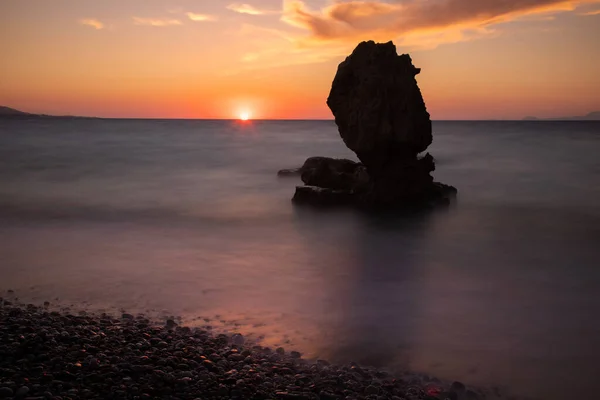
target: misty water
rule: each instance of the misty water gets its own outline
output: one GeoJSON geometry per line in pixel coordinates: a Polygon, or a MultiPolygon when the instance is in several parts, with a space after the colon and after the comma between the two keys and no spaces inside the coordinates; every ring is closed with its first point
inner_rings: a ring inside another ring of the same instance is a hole
{"type": "Polygon", "coordinates": [[[355,158],[342,142],[332,121],[256,121],[246,124],[233,121],[90,120],[0,120],[0,290],[13,289],[20,299],[38,304],[47,301],[77,309],[142,312],[159,317],[175,314],[185,323],[244,332],[265,344],[299,350],[307,356],[345,362],[350,360],[399,371],[408,369],[474,385],[506,387],[513,394],[553,400],[595,396],[600,390],[597,374],[600,354],[600,122],[434,122],[434,143],[429,149],[437,161],[436,180],[458,187],[457,203],[446,209],[408,215],[371,215],[345,210],[318,210],[293,206],[290,201],[299,178],[277,178],[276,170],[298,166],[310,155],[355,158]]]}

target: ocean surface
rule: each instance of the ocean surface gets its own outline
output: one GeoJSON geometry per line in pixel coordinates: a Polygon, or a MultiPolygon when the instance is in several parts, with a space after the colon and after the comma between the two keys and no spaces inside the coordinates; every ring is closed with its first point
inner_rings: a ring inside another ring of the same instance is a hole
{"type": "Polygon", "coordinates": [[[306,356],[345,362],[351,360],[399,371],[406,369],[486,387],[497,386],[513,394],[551,400],[599,397],[600,389],[600,122],[434,122],[434,142],[429,150],[437,160],[436,180],[458,187],[457,203],[446,209],[411,215],[369,215],[348,210],[324,211],[292,206],[291,199],[299,178],[277,178],[277,169],[297,167],[309,156],[355,157],[343,144],[332,121],[210,121],[37,119],[0,120],[0,296],[11,288],[22,301],[41,303],[46,300],[76,310],[142,311],[158,317],[174,315],[187,324],[242,331],[269,345],[301,350],[306,356]]]}

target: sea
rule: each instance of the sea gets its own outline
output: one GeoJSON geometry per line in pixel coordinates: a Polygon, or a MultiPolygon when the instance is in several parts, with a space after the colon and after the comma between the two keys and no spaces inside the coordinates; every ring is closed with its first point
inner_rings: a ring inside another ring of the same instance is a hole
{"type": "Polygon", "coordinates": [[[457,200],[448,207],[417,213],[368,213],[344,209],[318,209],[296,206],[291,201],[299,177],[279,178],[276,171],[300,166],[308,156],[355,157],[342,142],[333,121],[260,121],[57,119],[1,119],[0,124],[0,290],[5,299],[9,289],[22,301],[41,305],[45,301],[70,311],[141,312],[156,318],[173,317],[181,323],[219,331],[238,331],[265,345],[300,351],[305,357],[366,364],[396,372],[406,370],[529,398],[556,400],[600,397],[600,121],[434,121],[434,142],[428,150],[436,160],[435,179],[459,188],[457,200]]]}

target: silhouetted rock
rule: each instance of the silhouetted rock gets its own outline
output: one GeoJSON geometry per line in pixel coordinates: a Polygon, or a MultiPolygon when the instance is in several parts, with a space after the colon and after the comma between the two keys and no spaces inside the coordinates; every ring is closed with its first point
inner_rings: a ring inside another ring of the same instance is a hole
{"type": "Polygon", "coordinates": [[[355,201],[358,194],[366,192],[370,183],[369,177],[365,167],[360,163],[346,159],[338,159],[326,157],[309,157],[301,168],[279,171],[277,175],[301,174],[301,179],[306,186],[299,186],[294,197],[294,201],[300,203],[310,203],[323,205],[340,204],[346,204],[355,201]]]}
{"type": "Polygon", "coordinates": [[[415,78],[421,69],[415,68],[409,55],[397,55],[395,45],[391,42],[380,44],[370,41],[360,43],[346,60],[339,65],[327,102],[333,114],[341,136],[348,148],[354,151],[371,173],[387,167],[389,163],[399,157],[414,156],[423,151],[432,143],[432,127],[430,118],[415,78]]]}
{"type": "Polygon", "coordinates": [[[359,190],[361,186],[367,184],[369,180],[366,169],[363,165],[350,160],[342,159],[337,159],[321,157],[318,163],[316,163],[310,168],[305,168],[302,173],[301,178],[305,185],[323,187],[338,190],[346,190],[350,191],[359,190]]]}
{"type": "Polygon", "coordinates": [[[456,191],[454,187],[434,182],[431,174],[435,169],[435,161],[429,153],[418,157],[433,141],[430,117],[415,78],[420,70],[413,65],[409,55],[397,55],[395,45],[391,42],[380,44],[370,41],[360,43],[346,60],[339,65],[327,102],[334,115],[340,135],[347,147],[356,153],[362,163],[321,157],[310,157],[298,171],[307,187],[297,187],[294,201],[317,204],[351,203],[372,208],[394,208],[428,206],[438,204],[447,204],[456,191]]]}
{"type": "Polygon", "coordinates": [[[351,166],[358,163],[351,160],[345,159],[336,159],[328,157],[317,156],[313,156],[308,158],[301,167],[297,168],[289,169],[283,169],[278,171],[278,176],[293,176],[300,175],[307,170],[316,169],[320,167],[324,164],[335,164],[336,169],[342,168],[342,170],[346,166],[351,166]]]}

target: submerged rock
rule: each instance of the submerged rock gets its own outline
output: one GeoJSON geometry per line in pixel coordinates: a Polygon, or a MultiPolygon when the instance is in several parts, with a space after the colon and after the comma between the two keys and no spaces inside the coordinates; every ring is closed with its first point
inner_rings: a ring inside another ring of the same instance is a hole
{"type": "Polygon", "coordinates": [[[323,206],[344,205],[352,204],[355,200],[354,195],[352,192],[344,190],[336,190],[314,186],[297,186],[292,201],[298,204],[307,204],[323,206]]]}

